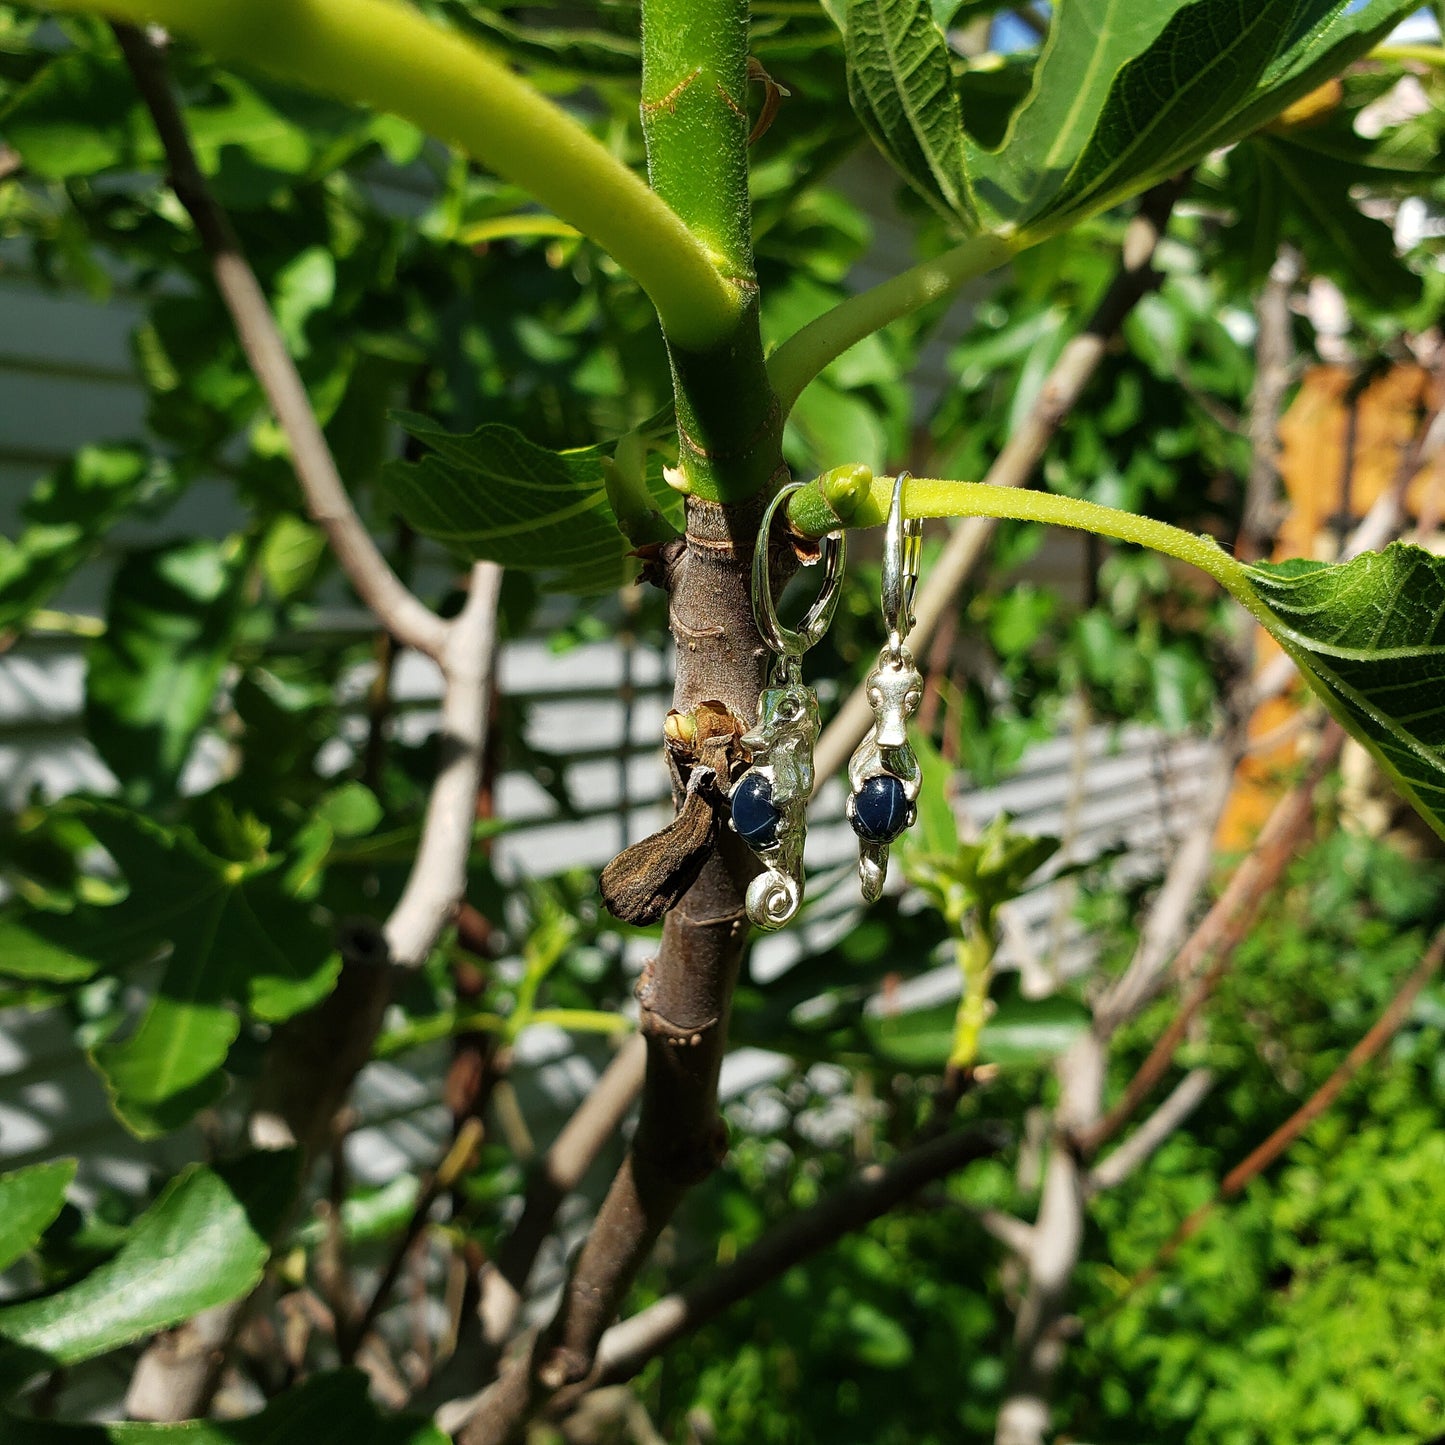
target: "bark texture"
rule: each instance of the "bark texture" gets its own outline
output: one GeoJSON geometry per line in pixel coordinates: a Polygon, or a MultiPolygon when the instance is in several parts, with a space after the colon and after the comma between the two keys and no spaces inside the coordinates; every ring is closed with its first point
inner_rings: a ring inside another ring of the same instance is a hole
{"type": "MultiPolygon", "coordinates": [[[[731,1001],[748,929],[743,894],[758,865],[741,840],[722,825],[693,885],[666,918],[659,955],[646,966],[637,988],[647,1060],[638,1126],[630,1149],[573,1264],[557,1314],[485,1393],[458,1437],[462,1445],[495,1445],[519,1439],[526,1423],[559,1391],[589,1378],[602,1335],[615,1318],[629,1288],[685,1193],[718,1166],[727,1140],[716,1102],[731,1001]]],[[[690,499],[686,542],[666,566],[677,655],[674,707],[685,714],[705,702],[720,703],[745,725],[751,723],[771,658],[754,625],[749,572],[764,495],[733,506],[690,499]]]]}

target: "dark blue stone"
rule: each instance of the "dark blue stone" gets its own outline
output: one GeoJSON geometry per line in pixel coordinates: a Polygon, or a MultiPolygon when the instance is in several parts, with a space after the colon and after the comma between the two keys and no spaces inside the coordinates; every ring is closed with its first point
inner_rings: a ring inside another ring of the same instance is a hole
{"type": "Polygon", "coordinates": [[[776,844],[781,815],[772,798],[772,786],[768,779],[756,773],[748,773],[737,784],[731,796],[731,806],[733,825],[740,836],[754,849],[768,848],[776,844]]]}
{"type": "Polygon", "coordinates": [[[900,835],[907,825],[909,806],[903,782],[891,774],[880,774],[867,779],[854,797],[854,809],[851,821],[854,831],[864,840],[875,843],[890,843],[900,835]]]}

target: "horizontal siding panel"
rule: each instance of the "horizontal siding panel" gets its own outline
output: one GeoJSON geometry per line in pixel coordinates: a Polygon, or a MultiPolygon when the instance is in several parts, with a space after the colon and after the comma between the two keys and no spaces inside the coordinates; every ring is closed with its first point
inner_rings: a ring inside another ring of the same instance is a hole
{"type": "Polygon", "coordinates": [[[143,435],[147,403],[143,392],[127,383],[54,378],[23,372],[0,374],[0,456],[16,451],[35,456],[66,456],[83,444],[143,435]]]}
{"type": "MultiPolygon", "coordinates": [[[[131,335],[145,315],[141,304],[122,297],[100,304],[75,293],[44,289],[13,275],[0,281],[0,358],[6,372],[29,363],[38,370],[53,367],[103,373],[109,381],[138,381],[131,345],[131,335]]],[[[9,387],[9,378],[0,381],[0,387],[9,387]]]]}

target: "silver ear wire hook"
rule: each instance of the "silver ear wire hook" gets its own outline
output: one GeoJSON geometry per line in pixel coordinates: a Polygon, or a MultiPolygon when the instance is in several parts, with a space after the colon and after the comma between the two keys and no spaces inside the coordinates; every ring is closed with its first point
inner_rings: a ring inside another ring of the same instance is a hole
{"type": "Polygon", "coordinates": [[[903,518],[904,489],[910,474],[900,471],[895,481],[886,527],[882,571],[881,606],[888,639],[866,683],[868,701],[874,713],[873,726],[848,763],[850,790],[845,812],[860,842],[859,874],[864,900],[872,902],[880,896],[886,877],[889,845],[916,820],[916,802],[921,784],[921,769],[907,738],[906,724],[922,702],[923,681],[905,641],[914,624],[913,603],[921,560],[922,522],[903,518]]]}
{"type": "Polygon", "coordinates": [[[823,637],[837,607],[847,542],[840,531],[822,539],[823,585],[797,629],[787,629],[778,618],[771,579],[771,527],[779,506],[804,484],[794,482],[782,487],[763,513],[753,559],[750,593],[759,634],[775,654],[769,685],[759,695],[756,724],[740,740],[752,763],[730,794],[731,825],[765,866],[750,883],[745,897],[749,918],[761,928],[776,929],[792,919],[801,904],[804,886],[802,859],[806,827],[804,812],[814,784],[813,751],[821,726],[817,698],[801,678],[801,656],[823,637]]]}
{"type": "Polygon", "coordinates": [[[882,612],[888,632],[888,645],[895,658],[915,624],[914,601],[919,575],[922,550],[922,520],[903,518],[903,490],[911,475],[905,471],[896,476],[886,525],[882,573],[882,612]]]}
{"type": "Polygon", "coordinates": [[[755,618],[760,634],[775,654],[780,672],[798,663],[805,652],[820,640],[831,623],[841,594],[841,577],[846,554],[846,539],[842,532],[829,533],[822,538],[821,557],[824,573],[819,593],[795,631],[786,627],[779,620],[771,582],[771,532],[774,519],[781,504],[805,484],[792,481],[780,489],[767,506],[761,521],[751,569],[751,597],[755,618]]]}

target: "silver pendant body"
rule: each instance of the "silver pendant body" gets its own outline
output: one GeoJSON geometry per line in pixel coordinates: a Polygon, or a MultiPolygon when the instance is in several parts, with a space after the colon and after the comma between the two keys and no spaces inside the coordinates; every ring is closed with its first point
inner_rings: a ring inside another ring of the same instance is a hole
{"type": "MultiPolygon", "coordinates": [[[[918,711],[924,683],[910,651],[900,644],[897,654],[885,647],[866,682],[866,693],[876,720],[852,756],[848,765],[849,795],[845,807],[846,816],[856,829],[857,798],[871,778],[891,777],[900,781],[907,810],[898,832],[912,826],[917,817],[916,802],[921,787],[921,768],[905,733],[907,721],[918,711]]],[[[875,902],[881,894],[886,877],[890,843],[859,836],[859,877],[864,901],[875,902]]]]}
{"type": "Polygon", "coordinates": [[[813,751],[822,726],[815,693],[795,676],[763,690],[759,697],[757,724],[740,738],[752,765],[735,786],[734,797],[750,777],[762,779],[769,785],[771,802],[778,815],[776,840],[769,846],[748,845],[765,868],[748,886],[744,905],[753,924],[768,930],[780,928],[794,917],[802,902],[805,884],[803,854],[806,832],[805,811],[814,787],[813,751]]]}
{"type": "Polygon", "coordinates": [[[888,640],[866,682],[866,695],[874,716],[874,724],[850,760],[847,816],[859,838],[859,876],[864,900],[877,901],[885,883],[890,844],[916,820],[922,770],[907,738],[906,725],[921,705],[924,684],[906,640],[915,623],[913,605],[921,558],[922,523],[904,518],[904,489],[910,474],[901,471],[895,479],[885,532],[882,568],[881,607],[888,640]]]}
{"type": "Polygon", "coordinates": [[[782,625],[771,586],[771,525],[778,510],[803,484],[792,481],[778,490],[764,510],[753,555],[750,596],[760,637],[775,656],[769,682],[759,695],[756,724],[739,739],[752,764],[730,792],[731,824],[764,866],[764,871],[750,882],[745,897],[746,914],[757,927],[770,930],[780,928],[797,914],[804,892],[803,856],[806,828],[805,813],[814,785],[813,751],[821,729],[817,696],[802,682],[801,657],[823,637],[839,603],[839,586],[846,555],[846,538],[840,531],[823,536],[820,547],[823,578],[819,594],[795,630],[782,625]],[[744,828],[738,828],[738,804],[745,803],[744,828]]]}

